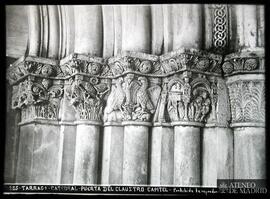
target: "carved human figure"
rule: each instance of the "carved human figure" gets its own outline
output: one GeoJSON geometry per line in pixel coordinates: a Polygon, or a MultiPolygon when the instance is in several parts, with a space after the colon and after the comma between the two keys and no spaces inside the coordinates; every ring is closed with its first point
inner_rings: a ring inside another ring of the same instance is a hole
{"type": "Polygon", "coordinates": [[[202,107],[201,116],[200,120],[201,122],[205,120],[206,115],[207,115],[210,109],[211,102],[209,98],[206,98],[203,103],[202,107]]]}
{"type": "Polygon", "coordinates": [[[183,102],[181,101],[179,101],[178,104],[178,108],[179,118],[180,120],[184,119],[185,115],[185,106],[183,102]]]}
{"type": "Polygon", "coordinates": [[[202,104],[203,98],[201,96],[197,96],[197,99],[196,97],[194,105],[195,109],[195,114],[194,119],[195,121],[199,121],[201,114],[202,104]]]}
{"type": "Polygon", "coordinates": [[[184,80],[183,90],[183,94],[184,110],[184,119],[187,120],[188,120],[188,104],[190,103],[191,91],[191,87],[189,83],[189,78],[185,77],[184,80]]]}
{"type": "Polygon", "coordinates": [[[132,102],[131,96],[131,92],[130,91],[133,84],[134,74],[127,74],[127,75],[124,79],[124,81],[123,86],[126,97],[126,101],[125,104],[130,105],[132,102]]]}
{"type": "Polygon", "coordinates": [[[178,107],[178,103],[181,99],[181,86],[179,82],[176,82],[171,88],[171,89],[169,93],[168,100],[168,104],[167,104],[169,115],[172,121],[178,121],[179,119],[178,107]]]}

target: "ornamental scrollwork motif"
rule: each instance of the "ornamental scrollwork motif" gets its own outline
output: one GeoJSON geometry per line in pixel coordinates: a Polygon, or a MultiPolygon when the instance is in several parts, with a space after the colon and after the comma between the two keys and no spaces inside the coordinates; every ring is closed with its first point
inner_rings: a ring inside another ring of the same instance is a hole
{"type": "Polygon", "coordinates": [[[217,51],[220,53],[224,52],[226,50],[228,37],[228,10],[227,5],[217,4],[213,6],[213,17],[214,21],[213,26],[213,45],[216,51],[217,51]]]}

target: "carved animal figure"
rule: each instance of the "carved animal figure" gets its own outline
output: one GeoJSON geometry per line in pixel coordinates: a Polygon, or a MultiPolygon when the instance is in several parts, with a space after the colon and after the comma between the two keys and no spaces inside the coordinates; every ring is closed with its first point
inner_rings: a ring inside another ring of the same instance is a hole
{"type": "Polygon", "coordinates": [[[111,94],[108,98],[107,105],[106,107],[105,114],[109,114],[114,111],[121,110],[119,111],[123,111],[122,106],[124,103],[126,98],[125,93],[122,87],[123,80],[124,79],[120,77],[116,82],[115,86],[111,93],[111,94]]]}
{"type": "Polygon", "coordinates": [[[138,80],[139,80],[141,85],[137,93],[137,105],[141,106],[142,112],[147,112],[147,110],[151,112],[153,112],[154,107],[149,96],[147,88],[148,88],[148,83],[146,77],[139,77],[138,80]]]}

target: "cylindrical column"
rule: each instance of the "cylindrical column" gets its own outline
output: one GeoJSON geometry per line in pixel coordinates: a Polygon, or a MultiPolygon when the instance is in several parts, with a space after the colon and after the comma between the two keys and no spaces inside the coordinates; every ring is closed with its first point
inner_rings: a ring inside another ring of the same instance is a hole
{"type": "Polygon", "coordinates": [[[114,50],[115,29],[114,20],[114,15],[115,15],[113,6],[109,6],[105,5],[106,6],[102,6],[103,25],[103,57],[106,58],[112,56],[113,56],[114,50]]]}
{"type": "MultiPolygon", "coordinates": [[[[60,40],[60,31],[59,27],[60,27],[59,21],[59,17],[58,8],[56,5],[50,5],[48,6],[49,24],[49,31],[48,50],[48,58],[51,58],[58,59],[59,53],[59,48],[61,48],[61,46],[59,46],[60,40]]],[[[61,31],[63,31],[62,29],[61,31]]]]}
{"type": "Polygon", "coordinates": [[[150,18],[151,16],[150,11],[150,7],[148,6],[142,6],[134,5],[130,6],[121,6],[122,22],[122,50],[125,51],[137,51],[146,53],[150,53],[151,45],[151,27],[150,18]]]}
{"type": "Polygon", "coordinates": [[[60,125],[61,125],[60,129],[60,133],[63,134],[63,147],[61,175],[61,183],[64,184],[72,184],[73,182],[74,166],[75,157],[76,135],[76,124],[73,122],[76,120],[75,116],[75,112],[73,108],[71,107],[70,102],[65,93],[60,109],[61,120],[60,125]]]}
{"type": "Polygon", "coordinates": [[[228,77],[227,83],[229,90],[232,114],[232,121],[231,126],[234,131],[234,179],[266,179],[266,153],[265,130],[265,89],[264,74],[248,74],[242,75],[228,77]]]}
{"type": "Polygon", "coordinates": [[[153,185],[171,185],[173,184],[174,164],[174,132],[172,127],[164,126],[156,126],[152,128],[151,145],[151,152],[150,159],[151,157],[150,176],[150,184],[153,185]]]}
{"type": "Polygon", "coordinates": [[[200,127],[186,126],[175,126],[174,129],[174,185],[201,185],[200,160],[201,162],[200,155],[200,139],[201,135],[200,132],[200,127]]]}
{"type": "Polygon", "coordinates": [[[203,141],[202,146],[203,144],[202,159],[202,186],[217,186],[217,179],[233,179],[233,134],[230,128],[219,127],[215,127],[211,128],[207,127],[203,129],[203,141]]]}
{"type": "Polygon", "coordinates": [[[123,184],[147,184],[148,162],[148,147],[149,127],[140,125],[138,126],[130,124],[131,125],[125,125],[124,130],[124,141],[123,176],[123,184]]]}
{"type": "Polygon", "coordinates": [[[229,122],[231,118],[230,105],[229,100],[229,96],[227,88],[224,80],[221,77],[217,78],[212,78],[211,89],[211,112],[208,118],[207,123],[203,130],[202,145],[202,186],[217,186],[217,179],[233,179],[233,132],[231,128],[229,128],[229,122]]]}
{"type": "Polygon", "coordinates": [[[104,184],[122,184],[123,162],[123,158],[124,136],[124,127],[120,124],[109,124],[105,126],[104,125],[103,144],[102,162],[102,166],[101,183],[104,184]]]}
{"type": "Polygon", "coordinates": [[[180,48],[196,48],[201,49],[202,45],[202,12],[202,5],[188,5],[182,4],[184,5],[173,5],[172,13],[173,13],[173,50],[176,50],[180,48]]]}
{"type": "Polygon", "coordinates": [[[164,31],[163,12],[163,5],[151,5],[151,10],[152,28],[152,32],[151,30],[152,36],[151,35],[152,39],[151,45],[152,43],[151,52],[151,53],[156,55],[160,55],[163,53],[162,51],[164,39],[164,31]]]}
{"type": "Polygon", "coordinates": [[[40,20],[40,13],[39,6],[35,5],[33,6],[29,6],[28,22],[29,24],[29,55],[32,56],[39,56],[40,50],[41,39],[40,20]]]}
{"type": "Polygon", "coordinates": [[[233,12],[232,17],[232,37],[236,37],[235,44],[235,51],[245,48],[255,48],[257,45],[257,16],[256,5],[234,5],[232,8],[233,12]]]}
{"type": "Polygon", "coordinates": [[[99,139],[99,135],[100,127],[96,125],[90,124],[85,121],[78,121],[77,124],[76,140],[75,159],[74,174],[74,178],[73,183],[76,184],[97,184],[98,174],[98,161],[99,139]]]}
{"type": "Polygon", "coordinates": [[[238,128],[234,128],[234,179],[266,179],[266,166],[265,155],[266,151],[265,144],[265,128],[251,127],[242,127],[238,128]]]}
{"type": "Polygon", "coordinates": [[[87,53],[97,56],[102,56],[102,36],[103,38],[102,31],[102,11],[101,6],[97,5],[98,6],[88,5],[76,5],[75,7],[74,5],[75,25],[75,50],[74,48],[75,53],[82,53],[89,54],[87,53]]]}

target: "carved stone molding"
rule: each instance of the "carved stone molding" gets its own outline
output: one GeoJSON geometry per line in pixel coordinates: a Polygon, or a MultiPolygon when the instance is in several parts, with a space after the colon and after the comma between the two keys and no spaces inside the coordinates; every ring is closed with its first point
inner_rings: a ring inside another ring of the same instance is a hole
{"type": "Polygon", "coordinates": [[[223,71],[225,75],[226,76],[230,76],[238,74],[249,74],[256,73],[254,74],[264,73],[265,71],[265,60],[264,49],[257,49],[254,51],[250,51],[234,53],[230,54],[225,57],[224,62],[222,66],[223,71]]]}
{"type": "Polygon", "coordinates": [[[58,63],[59,61],[51,59],[36,57],[32,56],[28,56],[26,57],[22,57],[19,59],[8,68],[7,73],[7,77],[10,83],[10,84],[14,84],[17,81],[26,76],[30,74],[39,76],[47,78],[52,77],[59,77],[63,76],[63,73],[60,68],[58,63]]]}
{"type": "Polygon", "coordinates": [[[231,127],[254,126],[265,126],[265,92],[264,77],[261,76],[253,78],[249,77],[250,78],[243,78],[239,77],[236,79],[229,79],[227,83],[229,90],[231,109],[232,119],[231,127]]]}

